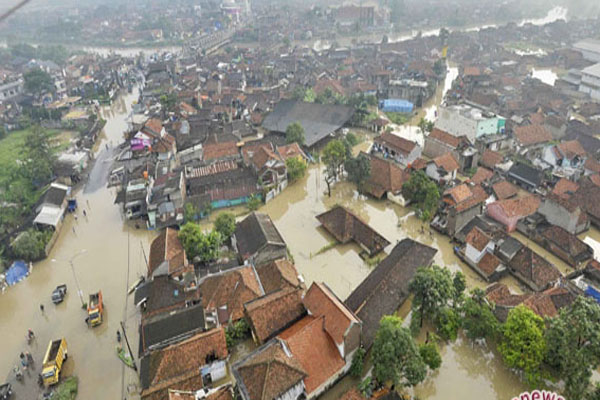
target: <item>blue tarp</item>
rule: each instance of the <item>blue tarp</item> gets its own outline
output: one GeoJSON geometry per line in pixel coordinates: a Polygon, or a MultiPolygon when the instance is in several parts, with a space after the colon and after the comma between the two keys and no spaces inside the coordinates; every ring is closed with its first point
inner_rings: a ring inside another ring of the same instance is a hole
{"type": "Polygon", "coordinates": [[[592,297],[599,303],[600,303],[600,293],[591,286],[588,286],[585,292],[586,295],[592,297]]]}
{"type": "Polygon", "coordinates": [[[6,273],[6,281],[9,286],[19,282],[26,277],[29,273],[29,269],[27,264],[23,261],[15,261],[11,266],[6,273]]]}
{"type": "Polygon", "coordinates": [[[414,104],[409,101],[402,99],[388,99],[379,101],[379,107],[381,111],[386,112],[390,112],[409,113],[413,111],[414,104]]]}

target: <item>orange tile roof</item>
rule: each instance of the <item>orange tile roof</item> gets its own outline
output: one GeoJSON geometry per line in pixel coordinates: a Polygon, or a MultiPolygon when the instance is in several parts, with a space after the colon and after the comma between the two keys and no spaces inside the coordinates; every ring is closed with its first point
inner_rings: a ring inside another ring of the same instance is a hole
{"type": "Polygon", "coordinates": [[[144,125],[144,126],[150,129],[155,135],[159,135],[161,133],[163,126],[162,121],[156,118],[150,118],[144,125]]]}
{"type": "Polygon", "coordinates": [[[595,173],[600,173],[600,162],[590,157],[589,156],[586,160],[584,165],[585,169],[589,170],[595,173]]]}
{"type": "Polygon", "coordinates": [[[484,189],[480,185],[476,185],[472,187],[471,186],[470,190],[472,194],[470,197],[454,206],[456,211],[459,212],[470,209],[481,204],[486,200],[488,196],[484,189]]]}
{"type": "Polygon", "coordinates": [[[335,343],[339,345],[344,342],[344,336],[347,330],[352,323],[360,323],[357,317],[333,294],[329,288],[322,283],[314,282],[309,289],[304,298],[304,305],[311,314],[317,316],[325,316],[325,329],[331,336],[335,343]]]}
{"type": "Polygon", "coordinates": [[[366,155],[370,161],[371,173],[366,183],[365,181],[365,190],[376,198],[381,198],[385,192],[396,193],[401,190],[404,183],[409,179],[410,175],[393,162],[385,160],[375,156],[370,155],[366,155]]]}
{"type": "Polygon", "coordinates": [[[444,192],[443,196],[450,196],[452,200],[452,205],[457,204],[467,199],[472,196],[472,192],[467,184],[461,184],[454,187],[448,189],[444,192]]]}
{"type": "Polygon", "coordinates": [[[299,156],[304,159],[308,158],[301,148],[296,142],[295,142],[290,144],[282,146],[277,146],[277,152],[281,157],[284,161],[290,158],[295,158],[299,156]]]}
{"type": "Polygon", "coordinates": [[[301,329],[293,328],[293,332],[289,333],[284,332],[280,335],[286,343],[292,354],[299,362],[308,375],[304,380],[306,391],[309,395],[344,367],[345,363],[340,354],[336,345],[329,334],[326,332],[327,318],[324,314],[316,318],[309,316],[305,317],[306,323],[299,322],[301,329]]]}

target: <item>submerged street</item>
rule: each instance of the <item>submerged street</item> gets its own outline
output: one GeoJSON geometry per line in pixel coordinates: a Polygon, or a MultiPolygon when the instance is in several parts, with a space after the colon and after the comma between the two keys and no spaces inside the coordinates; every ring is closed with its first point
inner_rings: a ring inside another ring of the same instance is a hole
{"type": "MultiPolygon", "coordinates": [[[[37,378],[48,341],[64,337],[68,345],[69,359],[63,372],[64,376],[75,375],[79,377],[79,399],[136,399],[138,378],[135,372],[124,365],[116,356],[116,334],[122,320],[125,324],[131,346],[137,361],[139,315],[127,293],[129,288],[146,270],[143,251],[148,255],[149,244],[156,233],[124,222],[120,207],[114,204],[115,190],[106,188],[106,180],[110,171],[114,148],[121,140],[135,94],[121,96],[113,105],[102,110],[102,117],[108,121],[96,146],[96,162],[89,174],[89,181],[75,193],[79,206],[76,221],[73,215],[67,215],[59,237],[47,259],[35,264],[29,277],[0,295],[0,334],[4,339],[0,364],[0,375],[13,383],[16,399],[36,399],[39,392],[37,378]],[[102,289],[105,308],[105,321],[97,328],[88,328],[77,292],[77,281],[87,302],[88,294],[102,289]],[[16,382],[11,371],[18,362],[21,351],[30,351],[36,363],[23,382],[16,382]],[[56,306],[51,303],[50,295],[56,285],[68,284],[68,293],[63,303],[56,306]],[[24,338],[28,328],[34,330],[36,338],[29,347],[24,338]],[[74,256],[74,274],[69,265],[74,256]],[[40,312],[40,303],[46,307],[40,312]]],[[[486,282],[456,257],[450,239],[435,232],[416,218],[412,210],[386,201],[377,201],[358,195],[353,184],[341,181],[332,186],[331,197],[327,197],[322,165],[312,165],[303,179],[291,185],[258,211],[269,214],[288,245],[298,270],[309,286],[313,281],[325,282],[341,299],[345,299],[372,269],[359,255],[360,247],[354,244],[340,245],[324,250],[334,239],[319,226],[316,216],[337,204],[348,207],[392,243],[387,251],[397,242],[408,237],[438,249],[434,263],[465,274],[469,288],[487,286],[486,282]]],[[[442,366],[414,389],[414,394],[423,399],[508,399],[526,389],[518,377],[506,367],[495,352],[460,337],[455,343],[441,346],[442,366]]],[[[431,119],[457,74],[457,69],[452,67],[445,82],[409,126],[398,127],[402,135],[421,135],[415,125],[423,115],[431,119]]],[[[333,400],[358,382],[347,376],[322,398],[333,400]]],[[[514,235],[556,265],[564,273],[571,271],[564,263],[519,235],[514,235]]],[[[594,228],[579,237],[598,251],[600,247],[600,232],[594,228]]],[[[513,277],[500,280],[516,292],[522,292],[522,287],[513,277]]],[[[254,347],[243,342],[231,357],[233,361],[254,347]]],[[[367,134],[354,151],[367,150],[373,138],[367,134]]],[[[399,311],[400,316],[408,318],[410,303],[406,302],[399,311]]],[[[246,208],[236,208],[233,212],[241,214],[246,208]]]]}
{"type": "Polygon", "coordinates": [[[137,376],[116,357],[116,333],[121,321],[125,321],[132,350],[136,353],[138,337],[137,328],[138,315],[132,304],[132,296],[127,297],[127,289],[145,270],[141,246],[148,252],[149,242],[155,234],[123,223],[119,207],[113,204],[115,192],[106,188],[106,180],[110,167],[110,144],[119,142],[126,127],[125,118],[135,95],[129,95],[118,99],[111,107],[106,107],[102,113],[107,122],[104,132],[97,145],[97,161],[90,173],[90,182],[75,194],[78,202],[77,220],[71,215],[67,215],[58,239],[47,259],[35,264],[29,277],[0,295],[0,335],[3,339],[0,375],[13,383],[16,399],[36,399],[38,391],[37,376],[49,341],[63,337],[67,340],[69,358],[65,365],[64,376],[75,375],[79,377],[79,396],[83,399],[124,399],[128,384],[136,384],[137,376]],[[87,303],[88,294],[101,290],[104,298],[105,316],[102,325],[89,329],[85,322],[86,313],[81,307],[75,280],[68,261],[79,253],[83,253],[74,258],[75,274],[87,303]],[[19,353],[30,350],[35,362],[30,374],[26,372],[24,382],[16,382],[11,370],[19,361],[19,353]],[[64,283],[68,285],[68,292],[63,303],[55,306],[49,297],[56,286],[64,283]],[[26,343],[25,334],[31,328],[36,336],[30,347],[26,343]],[[44,314],[40,310],[40,304],[44,304],[44,314]],[[83,216],[82,209],[86,209],[87,217],[83,216]],[[109,143],[109,152],[104,145],[109,143]]]}

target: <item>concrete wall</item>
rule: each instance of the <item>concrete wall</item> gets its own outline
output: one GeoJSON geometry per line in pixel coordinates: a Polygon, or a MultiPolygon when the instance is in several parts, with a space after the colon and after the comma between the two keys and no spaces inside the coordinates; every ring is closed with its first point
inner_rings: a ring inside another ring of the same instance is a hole
{"type": "Polygon", "coordinates": [[[556,225],[564,229],[573,234],[578,234],[588,229],[589,229],[589,222],[582,224],[578,224],[579,216],[582,211],[578,208],[573,212],[571,212],[564,207],[551,199],[546,198],[541,204],[538,212],[544,216],[551,224],[556,225]]]}
{"type": "Polygon", "coordinates": [[[459,213],[457,213],[453,208],[450,212],[447,219],[448,220],[447,227],[448,235],[453,236],[465,226],[476,216],[482,214],[482,209],[483,205],[481,204],[459,213]]]}
{"type": "Polygon", "coordinates": [[[506,226],[507,231],[510,232],[515,231],[517,223],[519,219],[519,216],[509,217],[505,214],[502,208],[499,205],[491,203],[493,204],[488,204],[487,209],[487,213],[490,217],[506,226]]]}
{"type": "Polygon", "coordinates": [[[359,348],[361,343],[361,333],[362,329],[361,324],[353,323],[349,328],[344,338],[344,354],[342,355],[346,362],[348,362],[350,358],[349,355],[355,352],[355,350],[359,348]]]}
{"type": "MultiPolygon", "coordinates": [[[[452,152],[454,149],[444,143],[430,137],[426,135],[424,142],[424,149],[422,153],[427,157],[433,159],[442,155],[449,152],[452,152]]],[[[453,153],[457,159],[456,154],[453,153]]]]}
{"type": "Polygon", "coordinates": [[[440,110],[438,118],[435,124],[436,128],[442,130],[455,136],[466,136],[474,144],[477,135],[478,127],[477,121],[463,116],[458,112],[454,110],[441,108],[440,110]]]}

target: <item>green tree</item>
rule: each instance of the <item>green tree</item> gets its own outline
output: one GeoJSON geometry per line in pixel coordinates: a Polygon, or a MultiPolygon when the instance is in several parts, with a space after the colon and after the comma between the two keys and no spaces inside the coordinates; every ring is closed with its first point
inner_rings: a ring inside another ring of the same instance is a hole
{"type": "Polygon", "coordinates": [[[46,256],[45,251],[45,247],[50,237],[49,233],[38,231],[33,229],[29,229],[19,235],[11,245],[11,249],[14,256],[19,259],[22,259],[28,262],[40,260],[46,256]]]}
{"type": "Polygon", "coordinates": [[[498,335],[500,327],[496,318],[490,306],[485,300],[485,294],[482,289],[477,288],[472,291],[471,296],[467,297],[462,307],[462,325],[465,331],[466,336],[472,340],[484,338],[494,338],[498,335]]]}
{"type": "Polygon", "coordinates": [[[328,188],[329,198],[331,195],[330,184],[338,179],[339,174],[341,173],[341,169],[347,157],[347,148],[341,140],[336,139],[330,141],[325,147],[321,154],[321,158],[326,167],[325,174],[326,175],[325,180],[328,188]]]}
{"type": "Polygon", "coordinates": [[[354,355],[349,372],[351,376],[355,378],[359,378],[362,376],[364,368],[364,360],[366,353],[365,349],[363,347],[359,347],[354,355]]]}
{"type": "Polygon", "coordinates": [[[437,344],[434,342],[429,342],[427,343],[421,344],[418,346],[420,354],[423,360],[430,370],[436,370],[441,366],[442,360],[437,344]]]}
{"type": "Polygon", "coordinates": [[[27,92],[38,95],[40,95],[46,92],[53,92],[55,88],[52,77],[46,72],[39,68],[32,68],[23,74],[24,82],[24,86],[27,92]]]}
{"type": "Polygon", "coordinates": [[[461,325],[461,321],[460,316],[456,310],[448,306],[444,306],[437,310],[434,316],[434,322],[439,336],[445,340],[452,341],[456,340],[461,325]]]}
{"type": "Polygon", "coordinates": [[[226,212],[222,212],[216,217],[214,224],[214,229],[220,234],[222,239],[227,240],[231,237],[235,230],[236,226],[235,217],[232,213],[226,212]]]}
{"type": "Polygon", "coordinates": [[[304,129],[300,123],[294,122],[289,125],[286,129],[286,141],[288,144],[296,142],[300,145],[304,145],[305,141],[305,133],[304,129]]]}
{"type": "Polygon", "coordinates": [[[172,92],[161,95],[159,99],[162,109],[163,113],[173,111],[177,103],[177,95],[175,92],[172,92]]]}
{"type": "Polygon", "coordinates": [[[466,276],[460,271],[454,272],[453,281],[454,292],[453,305],[455,308],[461,303],[466,287],[466,276]]]}
{"type": "Polygon", "coordinates": [[[428,177],[423,171],[417,171],[412,173],[408,181],[403,185],[402,190],[403,195],[409,200],[415,204],[420,213],[421,219],[426,221],[431,219],[435,214],[439,205],[440,195],[438,187],[435,182],[428,177]]]}
{"type": "Polygon", "coordinates": [[[411,327],[415,333],[423,326],[423,321],[426,319],[433,321],[436,314],[440,309],[448,307],[450,301],[454,296],[455,292],[451,273],[448,269],[435,265],[428,267],[419,267],[413,279],[409,285],[409,290],[414,296],[412,304],[413,317],[411,321],[411,327]]]}
{"type": "Polygon", "coordinates": [[[255,194],[254,194],[249,197],[247,204],[248,209],[251,211],[256,211],[261,206],[262,202],[261,197],[255,194]]]}
{"type": "Polygon", "coordinates": [[[189,222],[184,224],[179,233],[179,237],[188,257],[193,260],[197,258],[203,262],[209,262],[218,258],[219,252],[219,248],[223,242],[220,233],[215,231],[204,234],[199,225],[189,222]]]}
{"type": "Polygon", "coordinates": [[[304,177],[307,169],[307,166],[305,162],[297,158],[290,158],[285,161],[286,165],[288,177],[290,182],[294,182],[304,177]]]}
{"type": "Polygon", "coordinates": [[[532,385],[538,384],[541,378],[540,368],[546,352],[546,342],[544,336],[544,320],[524,305],[520,305],[509,312],[507,320],[502,329],[502,338],[500,343],[498,349],[508,367],[522,370],[528,383],[532,385]]]}
{"type": "Polygon", "coordinates": [[[361,153],[358,157],[354,157],[348,158],[345,162],[344,167],[348,175],[348,179],[352,182],[356,184],[359,192],[362,192],[363,184],[369,179],[371,172],[370,159],[365,155],[361,153]]]}
{"type": "Polygon", "coordinates": [[[35,184],[46,183],[52,177],[56,158],[54,153],[51,148],[49,140],[50,136],[44,129],[36,125],[25,135],[23,144],[20,151],[22,159],[23,165],[22,171],[29,180],[35,184]]]}
{"type": "Polygon", "coordinates": [[[548,350],[546,358],[549,364],[557,370],[558,374],[565,382],[565,394],[567,398],[577,400],[582,399],[590,385],[590,379],[593,371],[597,369],[600,364],[600,305],[592,298],[579,296],[570,307],[562,309],[557,317],[551,320],[545,336],[548,350]]]}
{"type": "Polygon", "coordinates": [[[296,86],[293,91],[292,94],[292,99],[296,100],[300,100],[300,101],[304,100],[304,99],[306,95],[306,90],[304,87],[300,86],[296,86]]]}
{"type": "Polygon", "coordinates": [[[305,93],[303,100],[305,102],[314,103],[316,99],[316,96],[312,88],[310,88],[306,90],[305,93]]]}
{"type": "Polygon", "coordinates": [[[402,320],[396,316],[384,316],[381,320],[373,345],[372,355],[373,363],[373,374],[379,383],[385,384],[390,382],[397,386],[414,386],[426,379],[427,367],[412,336],[407,328],[402,327],[402,320]]]}
{"type": "Polygon", "coordinates": [[[186,203],[184,206],[184,221],[185,223],[195,221],[199,218],[200,214],[200,212],[197,206],[192,203],[186,203]]]}

